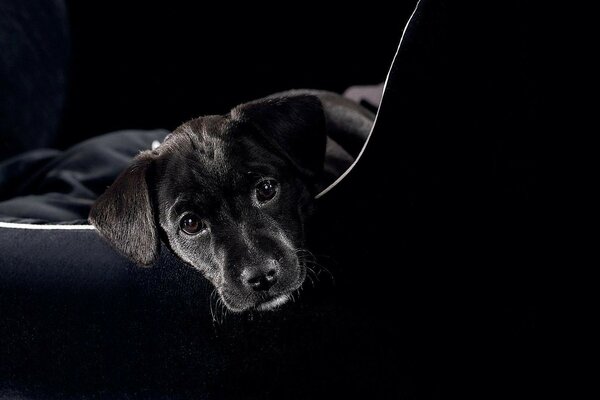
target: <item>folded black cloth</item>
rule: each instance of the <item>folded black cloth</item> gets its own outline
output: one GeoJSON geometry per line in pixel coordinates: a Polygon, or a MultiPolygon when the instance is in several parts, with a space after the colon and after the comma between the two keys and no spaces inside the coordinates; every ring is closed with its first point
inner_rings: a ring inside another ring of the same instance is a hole
{"type": "Polygon", "coordinates": [[[166,130],[152,130],[148,131],[128,130],[103,135],[83,142],[65,151],[43,149],[30,151],[0,163],[0,219],[6,221],[18,220],[71,223],[86,220],[93,201],[113,182],[116,177],[129,163],[136,154],[151,147],[154,141],[162,141],[168,133],[166,130]]]}

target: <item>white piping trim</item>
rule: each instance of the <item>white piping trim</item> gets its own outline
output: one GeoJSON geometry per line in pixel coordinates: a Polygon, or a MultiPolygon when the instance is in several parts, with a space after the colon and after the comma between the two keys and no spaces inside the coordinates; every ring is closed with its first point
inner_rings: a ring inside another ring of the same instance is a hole
{"type": "Polygon", "coordinates": [[[91,225],[74,225],[40,224],[12,223],[7,222],[0,222],[0,228],[17,229],[42,230],[95,230],[95,227],[91,225]]]}
{"type": "Polygon", "coordinates": [[[393,59],[384,84],[382,93],[382,97],[370,132],[359,154],[350,167],[339,177],[325,189],[315,196],[315,199],[318,199],[330,191],[346,177],[359,161],[367,146],[377,122],[377,120],[381,106],[385,98],[385,93],[389,78],[400,50],[406,31],[414,16],[420,4],[421,0],[418,0],[416,6],[406,24],[399,42],[397,50],[393,59]]]}

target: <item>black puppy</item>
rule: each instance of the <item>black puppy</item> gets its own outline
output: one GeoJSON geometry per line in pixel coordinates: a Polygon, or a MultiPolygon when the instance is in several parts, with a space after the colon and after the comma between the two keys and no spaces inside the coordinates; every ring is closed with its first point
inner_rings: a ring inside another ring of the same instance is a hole
{"type": "Polygon", "coordinates": [[[312,91],[292,91],[240,105],[226,115],[199,117],[180,126],[156,149],[142,152],[94,204],[88,219],[114,247],[139,264],[149,265],[157,258],[161,238],[184,261],[201,271],[216,287],[225,305],[232,311],[241,311],[249,309],[268,310],[285,303],[304,281],[307,270],[298,257],[304,242],[304,226],[319,188],[318,182],[323,173],[327,136],[343,132],[365,139],[372,122],[372,114],[351,102],[333,93],[312,91]]]}

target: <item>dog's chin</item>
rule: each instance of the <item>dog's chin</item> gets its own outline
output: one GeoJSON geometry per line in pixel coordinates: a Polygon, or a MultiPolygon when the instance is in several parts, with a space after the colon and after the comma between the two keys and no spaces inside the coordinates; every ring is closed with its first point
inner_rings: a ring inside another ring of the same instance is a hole
{"type": "Polygon", "coordinates": [[[284,294],[274,297],[267,301],[259,303],[253,307],[259,311],[268,311],[276,309],[287,302],[291,298],[291,294],[284,294]]]}
{"type": "Polygon", "coordinates": [[[236,313],[240,313],[251,310],[262,311],[270,311],[278,308],[290,300],[292,291],[272,296],[263,296],[263,298],[254,302],[248,302],[243,304],[234,301],[223,295],[220,296],[229,311],[236,313]]]}
{"type": "Polygon", "coordinates": [[[253,302],[247,302],[243,304],[237,302],[221,291],[220,295],[223,302],[228,309],[233,312],[242,312],[251,310],[262,311],[270,311],[275,310],[292,299],[292,293],[301,287],[306,277],[306,268],[300,264],[298,277],[293,285],[282,293],[278,293],[273,295],[265,294],[261,296],[253,302]]]}

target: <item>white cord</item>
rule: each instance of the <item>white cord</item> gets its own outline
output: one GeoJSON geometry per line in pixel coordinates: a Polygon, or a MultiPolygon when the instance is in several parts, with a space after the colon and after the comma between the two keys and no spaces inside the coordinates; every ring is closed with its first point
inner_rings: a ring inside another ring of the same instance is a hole
{"type": "Polygon", "coordinates": [[[382,98],[377,112],[375,118],[373,125],[369,134],[359,154],[350,167],[339,177],[331,184],[325,189],[316,196],[315,195],[315,199],[318,199],[327,193],[331,190],[345,178],[355,166],[358,162],[363,154],[367,146],[372,135],[374,129],[376,125],[379,114],[379,110],[381,109],[381,105],[385,99],[385,92],[388,82],[390,75],[395,64],[396,58],[397,57],[408,27],[419,6],[421,0],[419,0],[416,5],[404,29],[396,52],[389,70],[384,84],[382,98]]]}

